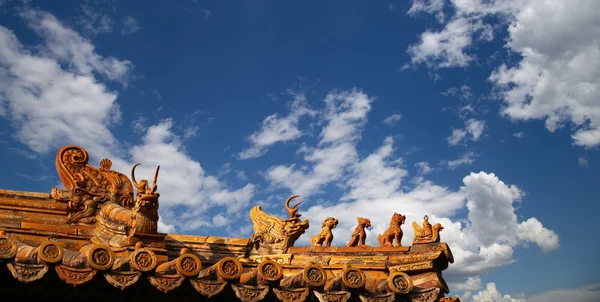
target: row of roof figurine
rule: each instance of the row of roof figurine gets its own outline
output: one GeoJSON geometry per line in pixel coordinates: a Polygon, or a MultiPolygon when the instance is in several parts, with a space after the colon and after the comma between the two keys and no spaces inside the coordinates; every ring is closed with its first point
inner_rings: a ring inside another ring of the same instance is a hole
{"type": "MultiPolygon", "coordinates": [[[[401,246],[401,242],[403,235],[401,227],[405,222],[407,216],[394,212],[388,229],[383,234],[379,234],[377,238],[380,246],[394,246],[394,241],[396,246],[401,246]]],[[[426,214],[421,228],[415,221],[412,224],[414,232],[413,244],[418,244],[440,242],[439,232],[444,228],[439,222],[432,226],[429,222],[429,218],[426,214]]],[[[321,232],[317,236],[312,236],[311,241],[311,246],[330,246],[333,239],[332,229],[337,228],[338,220],[332,217],[327,217],[323,223],[321,232]]],[[[358,224],[354,230],[346,247],[365,246],[366,236],[365,228],[372,227],[369,218],[357,217],[358,224]]]]}
{"type": "MultiPolygon", "coordinates": [[[[415,221],[412,225],[414,232],[413,244],[418,244],[440,242],[439,232],[444,228],[439,222],[432,226],[429,222],[429,218],[426,214],[421,228],[415,221]]],[[[401,227],[405,222],[407,216],[394,212],[388,229],[382,234],[378,235],[378,241],[381,246],[394,246],[394,240],[397,246],[401,246],[401,241],[403,234],[401,227]]],[[[328,217],[323,221],[321,233],[311,237],[311,246],[331,246],[333,239],[332,229],[337,228],[338,220],[332,217],[328,217]]],[[[370,219],[361,217],[357,217],[358,224],[354,230],[349,241],[346,246],[348,247],[365,246],[366,236],[365,228],[371,227],[370,219]]],[[[293,223],[298,222],[301,214],[297,214],[298,209],[298,205],[302,203],[302,200],[290,208],[289,204],[292,199],[299,197],[297,194],[287,199],[285,204],[291,218],[285,221],[293,223]]],[[[307,228],[307,224],[303,227],[307,228]]],[[[251,217],[254,216],[251,212],[251,217]]]]}

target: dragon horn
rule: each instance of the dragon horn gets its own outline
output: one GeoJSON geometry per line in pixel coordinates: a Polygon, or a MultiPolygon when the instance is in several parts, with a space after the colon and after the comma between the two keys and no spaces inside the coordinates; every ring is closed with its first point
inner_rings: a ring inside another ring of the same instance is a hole
{"type": "Polygon", "coordinates": [[[155,192],[157,187],[157,180],[160,167],[160,165],[159,165],[156,170],[153,182],[153,187],[152,191],[155,192]]]}
{"type": "Polygon", "coordinates": [[[292,196],[287,199],[285,204],[288,211],[289,212],[293,211],[302,201],[301,201],[295,205],[291,208],[290,208],[289,204],[292,199],[299,197],[299,195],[296,195],[292,196]]]}
{"type": "Polygon", "coordinates": [[[133,166],[132,171],[132,181],[136,188],[140,189],[140,185],[137,182],[135,178],[135,170],[138,165],[141,165],[141,163],[137,163],[133,166]]]}

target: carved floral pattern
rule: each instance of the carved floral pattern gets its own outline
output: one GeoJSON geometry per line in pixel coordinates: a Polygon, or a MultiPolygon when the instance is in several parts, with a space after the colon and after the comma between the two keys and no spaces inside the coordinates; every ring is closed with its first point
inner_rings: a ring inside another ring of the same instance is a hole
{"type": "Polygon", "coordinates": [[[395,301],[395,294],[392,292],[389,293],[372,296],[366,296],[360,295],[359,297],[361,302],[390,302],[395,301]]]}
{"type": "Polygon", "coordinates": [[[305,301],[308,296],[309,292],[309,288],[291,289],[283,289],[273,288],[273,290],[278,299],[284,302],[300,302],[305,301]]]}
{"type": "Polygon", "coordinates": [[[240,284],[232,284],[232,288],[239,299],[245,302],[253,302],[261,300],[265,297],[269,290],[269,286],[251,286],[240,284]]]}
{"type": "Polygon", "coordinates": [[[25,264],[13,262],[14,263],[8,263],[7,266],[10,271],[15,278],[20,281],[26,283],[37,280],[43,277],[48,270],[48,266],[44,264],[25,264]]]}
{"type": "Polygon", "coordinates": [[[185,278],[185,277],[178,275],[149,275],[148,278],[152,285],[159,289],[161,291],[165,293],[174,289],[180,286],[185,278]]]}
{"type": "Polygon", "coordinates": [[[190,279],[192,286],[200,293],[206,297],[210,298],[222,292],[228,282],[220,281],[202,280],[194,279],[190,279]]]}
{"type": "Polygon", "coordinates": [[[108,272],[104,274],[107,281],[114,286],[122,290],[136,283],[141,275],[141,272],[108,272]]]}
{"type": "Polygon", "coordinates": [[[341,291],[339,292],[332,292],[322,293],[315,291],[314,292],[315,296],[322,302],[345,302],[350,298],[351,294],[350,292],[341,291]]]}
{"type": "Polygon", "coordinates": [[[80,285],[89,281],[94,277],[97,271],[92,269],[80,269],[72,268],[62,265],[56,265],[55,269],[60,278],[68,284],[75,286],[80,285]]]}

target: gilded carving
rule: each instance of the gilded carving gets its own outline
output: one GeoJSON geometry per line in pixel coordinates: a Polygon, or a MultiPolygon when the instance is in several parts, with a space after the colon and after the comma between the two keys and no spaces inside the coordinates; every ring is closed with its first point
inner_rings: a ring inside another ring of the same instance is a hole
{"type": "Polygon", "coordinates": [[[283,302],[302,302],[306,300],[309,294],[310,293],[309,288],[305,287],[303,288],[295,289],[273,288],[273,291],[278,299],[283,302]]]}
{"type": "Polygon", "coordinates": [[[251,238],[253,246],[253,252],[263,255],[272,254],[282,254],[286,252],[289,247],[293,246],[294,242],[302,235],[309,226],[309,221],[306,219],[302,221],[300,219],[301,214],[297,214],[297,208],[300,202],[291,207],[289,205],[290,201],[299,196],[295,195],[287,199],[285,205],[287,210],[290,215],[289,219],[282,220],[276,217],[269,215],[262,211],[260,206],[253,207],[250,212],[250,217],[254,225],[254,232],[251,238]]]}
{"type": "Polygon", "coordinates": [[[435,288],[427,291],[415,292],[410,293],[409,296],[410,300],[414,302],[434,302],[437,300],[440,293],[440,289],[439,288],[435,288]]]}
{"type": "Polygon", "coordinates": [[[253,302],[263,300],[269,290],[269,286],[252,286],[241,284],[231,284],[232,288],[239,299],[244,302],[253,302]]]}
{"type": "Polygon", "coordinates": [[[134,284],[138,281],[141,274],[140,272],[131,272],[127,271],[119,272],[111,271],[104,274],[107,281],[112,285],[122,290],[134,284]]]}
{"type": "Polygon", "coordinates": [[[57,188],[52,188],[51,197],[58,201],[68,202],[68,208],[69,212],[67,221],[71,223],[79,222],[84,223],[91,223],[95,222],[94,217],[98,209],[103,203],[110,202],[117,203],[125,207],[130,207],[133,200],[133,188],[131,183],[127,176],[110,169],[112,164],[110,160],[104,158],[101,162],[101,168],[96,168],[88,164],[89,158],[87,151],[80,147],[71,145],[63,147],[57,152],[56,161],[56,168],[60,179],[66,190],[62,190],[57,188]]]}
{"type": "Polygon", "coordinates": [[[390,302],[395,301],[395,293],[391,292],[388,293],[370,296],[360,295],[359,297],[361,302],[390,302]]]}
{"type": "Polygon", "coordinates": [[[75,286],[83,284],[91,280],[95,275],[97,271],[92,269],[87,269],[73,268],[63,265],[56,265],[55,270],[61,279],[67,283],[67,284],[75,286]]]}
{"type": "Polygon", "coordinates": [[[361,246],[365,246],[366,236],[365,228],[369,228],[371,227],[371,223],[369,219],[360,217],[357,217],[358,224],[353,233],[351,236],[351,240],[349,242],[346,246],[349,247],[361,246]]]}
{"type": "Polygon", "coordinates": [[[346,267],[342,272],[342,281],[345,286],[352,288],[358,288],[363,287],[366,283],[366,277],[365,273],[361,270],[357,268],[350,267],[346,267]]]}
{"type": "Polygon", "coordinates": [[[160,166],[158,166],[155,173],[152,187],[150,187],[147,180],[143,179],[138,183],[135,178],[135,169],[140,163],[133,165],[131,178],[137,190],[134,204],[129,222],[130,229],[128,237],[131,245],[133,242],[133,238],[137,233],[146,234],[156,234],[157,232],[159,215],[158,214],[158,210],[159,206],[158,199],[160,195],[157,191],[157,180],[160,166]]]}
{"type": "Polygon", "coordinates": [[[11,262],[6,265],[12,274],[14,278],[15,278],[21,282],[26,283],[31,282],[37,280],[41,278],[45,275],[48,270],[48,266],[44,264],[24,264],[15,262],[11,262]]]}
{"type": "Polygon", "coordinates": [[[187,277],[196,276],[200,271],[202,267],[202,264],[200,260],[196,255],[189,253],[183,253],[178,259],[176,263],[176,267],[178,272],[183,275],[187,277]]]}
{"type": "Polygon", "coordinates": [[[459,298],[455,296],[456,297],[445,297],[439,298],[441,299],[437,302],[460,302],[460,299],[459,298]]]}
{"type": "Polygon", "coordinates": [[[413,287],[414,287],[412,279],[406,274],[402,272],[392,272],[388,278],[388,284],[390,288],[393,292],[402,294],[406,294],[412,291],[413,287]]]}
{"type": "Polygon", "coordinates": [[[227,282],[223,281],[217,281],[197,279],[190,279],[192,286],[200,293],[205,297],[210,298],[222,292],[227,284],[227,282]]]}
{"type": "Polygon", "coordinates": [[[145,249],[138,249],[133,252],[130,258],[130,263],[133,268],[139,271],[143,272],[147,272],[152,270],[156,267],[157,263],[157,259],[155,255],[151,250],[145,249]]]}
{"type": "Polygon", "coordinates": [[[390,224],[389,228],[382,234],[378,236],[378,241],[381,246],[393,246],[394,239],[396,242],[396,246],[402,246],[401,241],[403,234],[401,227],[405,222],[406,216],[398,213],[394,212],[390,224]]]}
{"type": "Polygon", "coordinates": [[[64,254],[64,250],[62,246],[56,242],[52,241],[44,241],[38,248],[38,255],[41,260],[48,263],[56,263],[62,260],[64,254]]]}
{"type": "Polygon", "coordinates": [[[324,285],[326,283],[327,279],[327,275],[325,271],[325,270],[318,266],[314,265],[309,265],[303,269],[303,277],[304,281],[310,286],[313,287],[320,287],[324,285]]]}
{"type": "Polygon", "coordinates": [[[440,241],[439,232],[444,229],[440,223],[436,223],[433,227],[429,222],[429,218],[426,214],[424,217],[423,226],[421,227],[415,222],[412,224],[414,231],[413,245],[414,244],[431,243],[440,241]]]}
{"type": "Polygon", "coordinates": [[[13,239],[2,233],[1,235],[0,233],[0,259],[10,259],[14,257],[16,255],[17,251],[17,245],[13,239]]]}
{"type": "Polygon", "coordinates": [[[264,280],[271,281],[271,282],[276,281],[282,278],[283,274],[283,270],[281,266],[282,265],[280,265],[274,261],[270,260],[263,260],[259,265],[257,270],[260,277],[264,279],[264,280]]]}
{"type": "Polygon", "coordinates": [[[243,272],[243,268],[241,263],[236,259],[232,257],[226,257],[219,261],[219,263],[217,267],[217,271],[220,277],[227,280],[233,280],[239,278],[243,272]]]}
{"type": "Polygon", "coordinates": [[[110,268],[113,264],[115,260],[115,256],[113,251],[109,247],[100,245],[95,245],[87,251],[87,258],[89,265],[93,268],[97,270],[106,270],[110,268]]]}
{"type": "Polygon", "coordinates": [[[346,291],[330,292],[323,293],[316,291],[314,291],[314,293],[317,298],[320,302],[346,302],[351,297],[351,293],[346,291]]]}
{"type": "Polygon", "coordinates": [[[336,228],[338,224],[338,220],[332,217],[327,217],[323,223],[321,232],[316,236],[311,237],[311,246],[321,246],[324,244],[329,247],[333,239],[332,229],[336,228]]]}
{"type": "Polygon", "coordinates": [[[163,275],[153,274],[148,276],[148,278],[151,284],[161,291],[165,293],[174,289],[180,286],[185,278],[184,276],[178,275],[163,275]]]}

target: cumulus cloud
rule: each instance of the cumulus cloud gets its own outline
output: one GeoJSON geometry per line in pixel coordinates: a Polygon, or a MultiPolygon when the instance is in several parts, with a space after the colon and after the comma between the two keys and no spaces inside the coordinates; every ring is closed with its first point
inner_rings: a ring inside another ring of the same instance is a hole
{"type": "Polygon", "coordinates": [[[231,190],[213,176],[207,174],[198,162],[192,159],[187,153],[180,137],[172,131],[174,122],[168,118],[154,125],[146,125],[147,119],[139,119],[132,123],[133,130],[143,135],[141,144],[135,145],[122,142],[115,138],[110,128],[120,122],[121,114],[117,101],[117,93],[108,88],[108,81],[126,83],[132,65],[129,61],[103,56],[97,53],[91,42],[60,22],[51,14],[36,10],[25,10],[20,15],[30,28],[43,39],[44,44],[35,47],[36,52],[24,47],[13,33],[7,28],[0,26],[0,103],[3,109],[3,117],[10,121],[14,131],[14,138],[38,154],[45,154],[67,144],[75,144],[83,147],[89,152],[92,164],[96,164],[104,157],[112,158],[114,170],[128,172],[135,161],[143,163],[136,171],[140,178],[148,178],[152,176],[157,165],[162,165],[158,185],[161,193],[160,228],[164,231],[191,229],[195,226],[210,225],[213,220],[205,216],[209,208],[223,208],[229,213],[234,213],[247,206],[256,186],[249,183],[239,189],[231,190]],[[176,217],[176,212],[185,209],[184,215],[176,217]]]}
{"type": "MultiPolygon", "coordinates": [[[[507,37],[505,47],[522,58],[517,63],[505,64],[496,67],[488,79],[494,84],[502,102],[501,114],[509,119],[523,121],[539,119],[545,121],[546,128],[552,132],[569,124],[574,125],[573,144],[586,147],[593,147],[600,144],[600,89],[600,63],[597,59],[600,55],[600,2],[593,0],[578,1],[576,6],[569,0],[554,1],[549,6],[546,0],[518,1],[465,1],[451,0],[446,2],[454,13],[448,21],[442,20],[442,30],[428,30],[421,35],[420,41],[408,48],[412,64],[423,64],[435,68],[468,66],[474,59],[473,49],[477,40],[485,42],[494,38],[492,27],[499,25],[507,37]]],[[[427,13],[437,16],[444,11],[444,6],[437,1],[415,0],[409,13],[413,15],[418,12],[427,13]]]]}
{"type": "Polygon", "coordinates": [[[290,112],[286,117],[281,117],[277,114],[273,114],[267,117],[263,120],[261,129],[248,137],[248,141],[252,144],[249,148],[244,150],[238,154],[239,159],[247,159],[260,157],[265,154],[270,146],[276,143],[281,142],[293,141],[301,137],[304,134],[299,129],[300,118],[306,115],[310,116],[314,116],[315,112],[308,107],[307,101],[305,96],[301,94],[294,95],[294,100],[291,104],[290,108],[290,112]]]}

